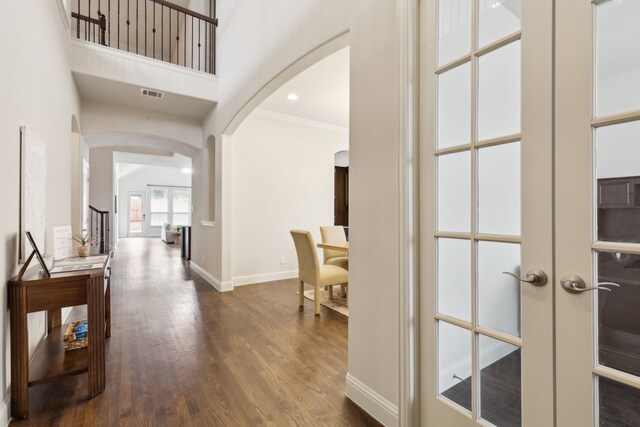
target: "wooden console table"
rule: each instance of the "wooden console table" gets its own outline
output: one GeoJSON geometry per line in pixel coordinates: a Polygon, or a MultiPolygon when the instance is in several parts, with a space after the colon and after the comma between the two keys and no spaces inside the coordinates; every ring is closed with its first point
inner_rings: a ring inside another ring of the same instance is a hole
{"type": "Polygon", "coordinates": [[[111,256],[109,256],[101,269],[57,274],[47,277],[36,267],[28,269],[20,280],[17,276],[8,282],[10,317],[11,349],[11,412],[13,417],[24,419],[28,418],[28,387],[38,385],[88,372],[88,389],[89,399],[105,390],[105,338],[110,338],[110,266],[111,256]],[[88,348],[65,352],[63,340],[64,327],[61,323],[61,308],[87,304],[88,334],[88,348]],[[47,311],[48,334],[29,364],[27,313],[47,311]]]}

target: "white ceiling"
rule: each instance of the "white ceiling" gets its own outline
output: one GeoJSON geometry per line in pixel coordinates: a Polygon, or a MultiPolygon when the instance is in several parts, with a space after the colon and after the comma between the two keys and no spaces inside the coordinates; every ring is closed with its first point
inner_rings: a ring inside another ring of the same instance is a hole
{"type": "Polygon", "coordinates": [[[286,83],[262,103],[258,108],[341,127],[348,128],[349,124],[349,46],[329,56],[310,67],[286,83]],[[295,101],[288,100],[287,96],[292,93],[298,94],[299,99],[295,101]]]}
{"type": "Polygon", "coordinates": [[[135,108],[164,113],[177,115],[190,118],[202,119],[214,106],[214,102],[168,92],[164,92],[162,100],[141,95],[141,86],[126,83],[78,73],[72,73],[82,99],[90,100],[117,105],[124,105],[135,108]]]}
{"type": "Polygon", "coordinates": [[[191,159],[179,154],[174,154],[170,156],[161,156],[118,151],[114,153],[114,161],[117,166],[117,180],[147,166],[156,166],[169,167],[179,169],[190,169],[192,164],[191,159]]]}

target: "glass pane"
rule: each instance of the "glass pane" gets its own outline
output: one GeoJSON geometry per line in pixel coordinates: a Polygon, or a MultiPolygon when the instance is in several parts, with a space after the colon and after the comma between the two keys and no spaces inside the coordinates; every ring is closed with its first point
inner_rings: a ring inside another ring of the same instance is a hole
{"type": "Polygon", "coordinates": [[[439,0],[438,7],[438,64],[443,65],[470,53],[471,41],[471,0],[439,0]]]}
{"type": "Polygon", "coordinates": [[[621,287],[608,286],[612,291],[598,291],[599,360],[600,364],[632,374],[640,376],[640,255],[634,255],[622,253],[597,253],[598,271],[598,283],[611,282],[617,283],[621,287]]]}
{"type": "Polygon", "coordinates": [[[168,214],[166,213],[151,213],[151,220],[150,225],[153,226],[162,226],[163,224],[168,222],[168,214]]]}
{"type": "Polygon", "coordinates": [[[521,0],[478,0],[479,26],[478,42],[479,47],[483,47],[502,38],[518,31],[521,29],[521,0]]]}
{"type": "Polygon", "coordinates": [[[446,239],[442,238],[438,240],[438,275],[437,279],[438,305],[438,312],[447,315],[452,316],[467,321],[471,322],[471,244],[469,240],[453,239],[446,239]]]}
{"type": "Polygon", "coordinates": [[[605,241],[632,242],[640,242],[640,196],[640,142],[640,121],[597,128],[596,133],[596,166],[598,206],[597,215],[598,239],[605,241]]]}
{"type": "Polygon", "coordinates": [[[520,337],[520,281],[502,272],[511,272],[521,276],[520,261],[520,244],[479,241],[478,246],[478,271],[477,275],[479,310],[479,325],[520,337]]]}
{"type": "Polygon", "coordinates": [[[521,215],[520,208],[521,204],[520,153],[520,142],[479,149],[478,154],[478,228],[480,233],[510,235],[520,235],[521,229],[521,215]]]}
{"type": "Polygon", "coordinates": [[[151,191],[151,195],[150,212],[168,212],[168,189],[153,189],[151,191]]]}
{"type": "Polygon", "coordinates": [[[445,397],[470,411],[471,411],[472,369],[471,342],[471,331],[449,324],[445,322],[438,321],[438,361],[439,393],[445,397]]]}
{"type": "Polygon", "coordinates": [[[636,0],[618,0],[604,2],[596,8],[596,113],[599,117],[640,109],[640,24],[640,3],[636,0]]]}
{"type": "Polygon", "coordinates": [[[636,426],[640,425],[640,390],[614,381],[603,377],[599,377],[599,425],[604,426],[636,426]]]}
{"type": "Polygon", "coordinates": [[[139,195],[130,195],[129,198],[129,232],[133,233],[137,233],[142,232],[142,197],[139,195]]]}
{"type": "Polygon", "coordinates": [[[480,353],[479,357],[480,367],[480,414],[482,418],[497,426],[504,427],[521,426],[521,351],[519,347],[486,336],[480,335],[479,343],[480,353]]]}
{"type": "Polygon", "coordinates": [[[470,151],[463,152],[439,156],[438,161],[438,230],[443,231],[470,232],[470,214],[471,196],[470,173],[470,151]]]}
{"type": "Polygon", "coordinates": [[[130,221],[133,222],[142,221],[142,200],[140,196],[130,196],[130,221]]]}
{"type": "Polygon", "coordinates": [[[174,213],[173,216],[173,226],[189,225],[189,220],[190,214],[186,213],[182,213],[178,214],[179,213],[174,213]]]}
{"type": "Polygon", "coordinates": [[[173,189],[173,212],[179,212],[183,213],[186,212],[190,212],[190,190],[186,189],[173,189]]]}
{"type": "Polygon", "coordinates": [[[471,67],[470,63],[466,63],[438,76],[438,136],[437,140],[438,148],[444,148],[464,144],[469,144],[471,141],[471,67]]]}
{"type": "Polygon", "coordinates": [[[478,115],[478,140],[485,140],[518,133],[520,132],[521,98],[521,78],[520,41],[516,41],[479,58],[478,115]]]}

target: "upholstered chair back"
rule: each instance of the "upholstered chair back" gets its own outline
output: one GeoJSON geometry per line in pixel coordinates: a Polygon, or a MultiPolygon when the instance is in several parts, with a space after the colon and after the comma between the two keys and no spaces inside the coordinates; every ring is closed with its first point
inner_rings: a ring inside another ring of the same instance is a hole
{"type": "Polygon", "coordinates": [[[319,270],[319,262],[317,256],[315,244],[312,236],[309,231],[301,230],[290,230],[297,253],[299,272],[299,279],[305,282],[314,284],[318,282],[319,270]]]}
{"type": "MultiPolygon", "coordinates": [[[[320,229],[321,234],[323,243],[346,243],[346,235],[343,226],[321,226],[320,229]]],[[[325,264],[330,258],[344,257],[345,253],[344,252],[328,249],[323,249],[324,260],[325,264]]]]}

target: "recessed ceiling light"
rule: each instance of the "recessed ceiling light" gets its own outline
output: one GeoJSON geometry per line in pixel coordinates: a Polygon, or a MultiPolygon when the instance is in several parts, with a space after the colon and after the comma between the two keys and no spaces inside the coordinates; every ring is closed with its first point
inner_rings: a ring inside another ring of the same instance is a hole
{"type": "Polygon", "coordinates": [[[299,99],[298,95],[294,93],[290,93],[287,97],[288,100],[293,101],[297,100],[299,99]]]}

